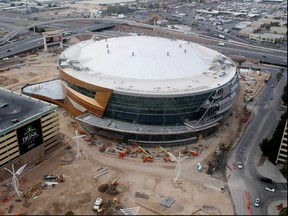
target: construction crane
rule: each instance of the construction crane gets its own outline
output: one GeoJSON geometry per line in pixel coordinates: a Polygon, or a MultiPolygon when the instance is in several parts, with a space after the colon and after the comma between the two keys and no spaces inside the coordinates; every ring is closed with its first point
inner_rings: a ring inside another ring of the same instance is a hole
{"type": "Polygon", "coordinates": [[[151,162],[153,162],[153,157],[144,149],[140,146],[138,144],[138,149],[142,151],[141,152],[137,151],[140,153],[142,152],[142,156],[143,162],[148,162],[146,161],[151,162]]]}
{"type": "Polygon", "coordinates": [[[165,162],[169,161],[173,161],[172,160],[170,156],[168,151],[159,145],[155,147],[161,149],[164,153],[165,154],[163,158],[165,162]]]}

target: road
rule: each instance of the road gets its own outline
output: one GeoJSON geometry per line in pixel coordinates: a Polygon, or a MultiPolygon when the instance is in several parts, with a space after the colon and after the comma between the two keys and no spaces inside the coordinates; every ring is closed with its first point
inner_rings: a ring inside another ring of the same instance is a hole
{"type": "MultiPolygon", "coordinates": [[[[193,39],[197,44],[197,42],[212,49],[218,50],[218,51],[228,55],[239,55],[254,59],[258,59],[265,62],[265,61],[277,64],[287,65],[287,51],[276,49],[267,48],[239,42],[232,40],[226,40],[216,39],[212,37],[207,36],[198,34],[196,38],[194,33],[188,32],[181,32],[186,34],[190,34],[193,39]],[[226,46],[222,47],[218,46],[218,42],[224,42],[226,46]]],[[[0,42],[0,55],[0,59],[6,57],[13,56],[26,50],[20,47],[24,45],[23,42],[28,44],[30,46],[30,50],[36,48],[41,47],[38,45],[43,45],[43,40],[39,38],[41,38],[41,34],[38,34],[38,41],[36,37],[31,37],[34,42],[24,41],[15,42],[15,43],[7,45],[3,45],[4,43],[12,38],[18,34],[31,28],[35,25],[39,26],[64,22],[75,21],[75,19],[69,19],[65,19],[53,20],[49,20],[33,22],[26,26],[16,30],[12,32],[3,38],[0,42]],[[13,49],[13,45],[18,48],[15,50],[13,49]],[[8,52],[8,50],[12,50],[8,52]]],[[[144,24],[129,20],[118,20],[116,21],[112,19],[101,19],[97,20],[93,19],[86,19],[80,18],[79,21],[91,22],[91,25],[83,25],[83,23],[71,27],[69,30],[74,30],[79,33],[87,31],[87,30],[92,31],[96,28],[100,29],[110,25],[112,26],[118,23],[126,23],[132,25],[154,28],[159,28],[161,27],[144,24]]]]}
{"type": "MultiPolygon", "coordinates": [[[[228,161],[229,164],[233,161],[243,161],[243,169],[238,169],[233,172],[228,179],[228,183],[233,200],[236,206],[235,207],[236,214],[243,215],[250,214],[247,208],[246,191],[248,192],[251,203],[253,215],[268,215],[268,207],[273,200],[282,199],[286,199],[287,189],[280,188],[283,182],[279,182],[279,179],[273,179],[274,183],[270,184],[262,182],[259,179],[260,175],[258,171],[258,165],[261,154],[259,143],[265,138],[271,138],[283,111],[280,111],[281,99],[283,89],[287,82],[287,71],[284,75],[280,82],[275,86],[276,81],[275,74],[279,72],[279,68],[269,68],[272,75],[262,94],[254,105],[253,111],[254,117],[235,149],[231,152],[231,156],[228,161]],[[269,192],[264,189],[267,185],[276,189],[276,193],[269,192]],[[254,207],[255,198],[260,198],[261,202],[260,207],[254,207]],[[275,88],[271,88],[271,84],[274,84],[275,88]]],[[[267,174],[274,171],[272,170],[267,170],[267,174]]]]}

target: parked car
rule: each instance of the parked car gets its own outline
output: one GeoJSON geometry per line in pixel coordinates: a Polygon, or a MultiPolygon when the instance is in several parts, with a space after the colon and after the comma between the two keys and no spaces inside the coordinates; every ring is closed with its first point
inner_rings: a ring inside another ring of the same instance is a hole
{"type": "Polygon", "coordinates": [[[270,192],[275,192],[275,189],[271,187],[265,187],[266,190],[270,192]]]}
{"type": "Polygon", "coordinates": [[[239,169],[242,169],[243,167],[242,162],[237,162],[237,165],[239,169]]]}
{"type": "Polygon", "coordinates": [[[12,119],[12,121],[11,119],[12,123],[17,124],[15,123],[21,122],[17,119],[12,119]]]}
{"type": "Polygon", "coordinates": [[[260,199],[258,198],[256,198],[254,205],[255,207],[259,207],[260,205],[260,199]]]}
{"type": "Polygon", "coordinates": [[[102,198],[97,198],[94,204],[93,209],[94,210],[98,211],[100,208],[102,204],[103,200],[102,198]]]}

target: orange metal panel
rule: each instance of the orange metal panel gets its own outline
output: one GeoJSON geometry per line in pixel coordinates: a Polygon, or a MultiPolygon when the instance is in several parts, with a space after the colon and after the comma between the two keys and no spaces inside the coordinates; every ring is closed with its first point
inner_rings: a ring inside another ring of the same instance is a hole
{"type": "MultiPolygon", "coordinates": [[[[80,105],[84,107],[90,112],[102,118],[104,114],[110,98],[112,93],[112,89],[102,88],[104,87],[97,86],[78,80],[71,76],[67,74],[62,70],[61,71],[61,68],[59,72],[62,79],[81,87],[88,88],[96,91],[96,93],[94,99],[79,93],[76,91],[65,85],[66,91],[67,96],[68,96],[80,105]]],[[[66,103],[68,107],[69,105],[69,110],[78,115],[83,114],[82,112],[73,107],[73,105],[66,100],[65,105],[66,103]]]]}

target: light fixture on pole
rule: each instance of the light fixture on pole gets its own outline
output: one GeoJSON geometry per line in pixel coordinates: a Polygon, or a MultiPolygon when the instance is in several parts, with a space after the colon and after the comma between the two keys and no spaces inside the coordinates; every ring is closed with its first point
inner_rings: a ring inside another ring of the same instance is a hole
{"type": "Polygon", "coordinates": [[[77,130],[75,130],[75,134],[77,135],[72,138],[75,139],[76,139],[77,147],[77,153],[76,158],[81,157],[82,157],[81,152],[80,154],[80,149],[79,138],[85,137],[85,135],[80,135],[79,137],[77,130]]]}
{"type": "Polygon", "coordinates": [[[19,184],[17,175],[19,176],[23,171],[27,164],[26,164],[21,167],[15,172],[13,163],[12,165],[12,171],[11,171],[5,167],[4,169],[11,173],[13,175],[12,180],[12,185],[15,190],[15,191],[19,197],[21,197],[21,193],[23,192],[19,191],[19,184]]]}
{"type": "Polygon", "coordinates": [[[177,159],[174,155],[169,152],[168,153],[171,159],[171,161],[176,161],[177,163],[175,170],[175,178],[173,179],[174,181],[174,183],[176,183],[180,176],[181,172],[181,164],[180,164],[183,160],[187,158],[189,156],[186,156],[181,159],[180,152],[179,153],[179,159],[177,159]]]}

